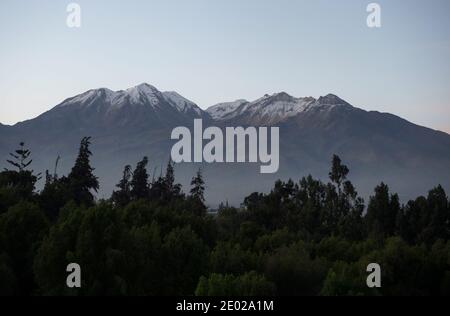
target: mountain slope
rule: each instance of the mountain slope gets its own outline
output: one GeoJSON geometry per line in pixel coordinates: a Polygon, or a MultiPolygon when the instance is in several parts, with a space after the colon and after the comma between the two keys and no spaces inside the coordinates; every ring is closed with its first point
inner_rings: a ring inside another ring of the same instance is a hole
{"type": "Polygon", "coordinates": [[[203,118],[204,125],[231,126],[278,126],[280,130],[280,171],[275,175],[259,175],[259,164],[177,164],[177,179],[184,185],[186,190],[192,176],[199,167],[203,169],[207,184],[207,200],[212,206],[227,200],[236,206],[251,192],[269,190],[275,180],[291,178],[296,179],[309,174],[326,180],[332,155],[338,153],[351,170],[350,177],[362,195],[367,198],[377,184],[385,180],[404,200],[423,194],[438,183],[450,191],[450,135],[415,125],[391,114],[364,111],[333,95],[317,98],[296,98],[284,93],[268,95],[251,102],[244,100],[219,104],[203,111],[194,103],[174,92],[161,92],[147,83],[122,91],[112,91],[108,89],[91,90],[66,100],[49,111],[34,119],[11,126],[0,125],[0,167],[6,167],[5,161],[9,152],[14,149],[20,141],[25,141],[32,151],[34,159],[33,168],[40,171],[53,170],[56,157],[61,156],[58,173],[63,174],[69,172],[77,153],[79,141],[84,136],[92,136],[93,165],[102,185],[100,197],[108,197],[121,175],[123,167],[127,164],[134,164],[145,155],[150,158],[149,172],[159,175],[170,157],[171,146],[175,143],[169,139],[172,129],[179,126],[192,127],[194,119],[203,118]]]}
{"type": "Polygon", "coordinates": [[[275,125],[309,110],[316,107],[324,107],[331,108],[335,106],[346,105],[350,105],[333,94],[328,95],[317,100],[311,97],[301,98],[296,98],[291,96],[284,92],[271,95],[267,95],[253,102],[249,102],[242,100],[231,103],[224,103],[208,108],[207,111],[215,120],[232,122],[236,124],[251,125],[275,125]]]}

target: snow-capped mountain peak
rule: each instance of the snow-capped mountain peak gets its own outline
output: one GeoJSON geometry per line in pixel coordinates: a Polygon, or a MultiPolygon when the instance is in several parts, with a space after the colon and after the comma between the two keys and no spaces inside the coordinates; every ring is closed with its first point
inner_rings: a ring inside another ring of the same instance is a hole
{"type": "Polygon", "coordinates": [[[222,103],[209,108],[207,111],[214,119],[221,121],[240,117],[242,118],[246,117],[245,121],[255,121],[266,124],[274,124],[296,115],[304,111],[316,102],[316,99],[312,98],[296,98],[285,92],[279,92],[271,95],[267,94],[260,98],[252,102],[242,100],[230,103],[222,103]]]}
{"type": "Polygon", "coordinates": [[[194,111],[198,114],[201,115],[201,110],[196,104],[189,100],[185,98],[176,92],[174,91],[166,91],[168,92],[163,92],[162,94],[165,100],[180,111],[186,113],[190,111],[194,111]]]}
{"type": "Polygon", "coordinates": [[[144,83],[137,86],[127,89],[123,94],[121,90],[117,93],[119,94],[116,103],[121,103],[120,101],[126,98],[133,104],[143,104],[148,103],[152,105],[152,106],[156,106],[159,102],[159,101],[162,96],[161,92],[153,86],[146,83],[144,83]]]}
{"type": "Polygon", "coordinates": [[[325,96],[321,96],[317,101],[320,105],[337,106],[335,105],[349,105],[348,103],[337,96],[333,94],[329,94],[325,96]]]}
{"type": "Polygon", "coordinates": [[[62,107],[75,104],[79,104],[81,105],[88,106],[95,102],[96,100],[100,99],[111,100],[116,92],[114,92],[106,88],[102,88],[98,89],[95,89],[89,90],[83,93],[68,99],[56,107],[62,107]]]}
{"type": "Polygon", "coordinates": [[[55,108],[71,107],[75,106],[85,109],[94,106],[100,106],[110,113],[125,106],[148,106],[154,109],[169,106],[181,113],[201,116],[205,114],[197,105],[175,92],[161,92],[155,87],[147,83],[143,83],[134,87],[124,90],[114,91],[104,88],[96,89],[88,91],[66,100],[55,108]]]}
{"type": "Polygon", "coordinates": [[[207,111],[213,119],[221,120],[225,119],[236,110],[240,107],[249,103],[247,100],[242,99],[231,102],[226,102],[217,104],[207,109],[207,111]]]}
{"type": "Polygon", "coordinates": [[[349,104],[335,95],[329,94],[318,99],[311,97],[307,97],[297,98],[292,96],[285,92],[279,92],[271,95],[267,94],[260,98],[252,102],[240,100],[234,102],[222,103],[212,106],[206,110],[215,120],[222,121],[238,118],[242,122],[256,122],[266,124],[274,124],[282,121],[313,109],[319,108],[322,110],[332,109],[336,106],[349,104]]]}

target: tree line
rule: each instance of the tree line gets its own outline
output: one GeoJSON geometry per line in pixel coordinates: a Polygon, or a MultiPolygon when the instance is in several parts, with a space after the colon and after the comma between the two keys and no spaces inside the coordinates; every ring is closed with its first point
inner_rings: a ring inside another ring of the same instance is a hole
{"type": "Polygon", "coordinates": [[[31,170],[31,153],[22,142],[8,161],[11,168],[0,173],[0,295],[197,295],[201,296],[346,295],[450,295],[450,202],[443,188],[439,185],[427,194],[405,204],[383,183],[376,187],[366,206],[348,177],[349,170],[337,155],[333,157],[327,184],[309,175],[297,181],[277,181],[269,193],[254,193],[248,196],[238,208],[223,203],[216,213],[209,212],[205,202],[205,181],[200,169],[193,177],[189,193],[184,193],[180,184],[175,182],[175,165],[169,161],[164,175],[151,179],[148,170],[149,161],[146,156],[134,166],[125,166],[123,174],[110,198],[96,201],[94,194],[99,190],[99,181],[91,164],[90,137],[82,138],[76,162],[67,177],[48,172],[44,174],[45,186],[40,192],[35,189],[36,182],[43,176],[31,170]],[[370,289],[366,284],[368,263],[378,263],[382,268],[382,288],[370,289]],[[68,263],[78,263],[82,270],[82,288],[67,288],[66,283],[68,263]]]}

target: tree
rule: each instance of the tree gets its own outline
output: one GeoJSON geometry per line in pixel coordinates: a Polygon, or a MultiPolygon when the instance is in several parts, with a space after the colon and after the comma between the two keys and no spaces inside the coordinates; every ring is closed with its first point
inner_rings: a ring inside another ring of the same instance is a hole
{"type": "Polygon", "coordinates": [[[73,198],[70,186],[69,179],[65,176],[60,178],[50,175],[47,179],[43,190],[41,191],[38,199],[41,209],[43,209],[49,220],[55,223],[60,213],[60,209],[73,198]]]}
{"type": "Polygon", "coordinates": [[[17,294],[17,279],[15,275],[14,271],[12,267],[11,260],[6,253],[0,253],[0,296],[12,296],[17,294]]]}
{"type": "Polygon", "coordinates": [[[391,236],[396,232],[398,215],[400,212],[400,206],[398,194],[389,194],[389,188],[386,184],[382,183],[375,188],[375,195],[370,198],[366,216],[367,226],[370,233],[377,237],[383,238],[391,236]]]}
{"type": "Polygon", "coordinates": [[[90,190],[98,191],[99,187],[98,178],[93,174],[94,168],[91,167],[90,162],[90,157],[92,154],[89,148],[91,144],[90,137],[84,137],[81,141],[78,156],[70,174],[69,174],[68,178],[70,185],[71,196],[76,203],[80,204],[93,205],[94,197],[90,190]]]}
{"type": "Polygon", "coordinates": [[[191,185],[192,187],[190,191],[191,196],[196,200],[201,202],[204,203],[205,201],[204,195],[205,189],[205,182],[204,182],[201,169],[200,168],[197,172],[196,176],[192,178],[191,185]]]}
{"type": "Polygon", "coordinates": [[[166,170],[164,181],[168,191],[171,192],[174,190],[175,184],[175,178],[174,167],[174,163],[170,160],[167,165],[166,170]]]}
{"type": "Polygon", "coordinates": [[[148,174],[146,169],[148,162],[148,158],[144,157],[137,165],[133,173],[131,184],[131,196],[133,200],[144,199],[149,197],[149,191],[148,174]]]}
{"type": "Polygon", "coordinates": [[[277,294],[284,296],[288,295],[301,296],[305,296],[318,295],[326,275],[326,266],[323,258],[312,258],[304,243],[300,241],[298,243],[283,247],[269,257],[266,264],[265,274],[270,281],[274,282],[277,288],[277,294]]]}
{"type": "Polygon", "coordinates": [[[198,280],[206,271],[208,250],[203,241],[195,234],[189,226],[182,228],[174,228],[170,233],[165,236],[162,248],[163,252],[162,262],[164,263],[164,273],[165,277],[164,292],[158,294],[163,295],[188,295],[194,293],[198,280]]]}
{"type": "Polygon", "coordinates": [[[168,201],[175,198],[180,197],[181,191],[181,185],[177,183],[175,183],[175,174],[174,163],[170,160],[167,165],[166,172],[166,174],[163,180],[164,187],[162,199],[164,201],[168,201]]]}
{"type": "Polygon", "coordinates": [[[329,271],[325,280],[320,294],[323,296],[353,296],[372,295],[376,296],[380,294],[376,289],[369,289],[366,285],[366,276],[364,267],[356,263],[349,263],[341,261],[337,261],[329,271]]]}
{"type": "Polygon", "coordinates": [[[439,239],[448,240],[450,237],[450,208],[447,196],[445,190],[440,185],[430,191],[427,198],[427,206],[426,210],[422,215],[422,222],[424,225],[422,233],[420,235],[420,241],[426,242],[427,244],[431,244],[439,239]]]}
{"type": "Polygon", "coordinates": [[[122,207],[126,206],[131,200],[131,182],[130,180],[132,176],[131,167],[132,166],[128,165],[124,167],[123,176],[119,183],[115,186],[120,189],[119,190],[112,193],[111,199],[116,206],[122,207]]]}
{"type": "Polygon", "coordinates": [[[216,274],[211,274],[209,278],[201,277],[198,284],[195,294],[198,296],[252,296],[252,297],[259,296],[273,296],[275,293],[275,285],[267,280],[263,275],[259,275],[256,271],[251,271],[240,276],[216,274]]]}
{"type": "Polygon", "coordinates": [[[0,213],[4,212],[11,206],[17,203],[21,200],[30,200],[35,196],[34,191],[36,182],[39,180],[40,174],[35,175],[33,170],[27,170],[31,163],[32,163],[30,150],[24,148],[24,142],[20,142],[20,148],[15,151],[16,152],[10,154],[13,160],[7,160],[7,162],[18,170],[6,170],[0,173],[0,213]]]}
{"type": "Polygon", "coordinates": [[[345,181],[349,171],[348,167],[342,164],[342,162],[339,156],[335,155],[334,154],[332,161],[332,166],[331,170],[329,174],[330,180],[337,185],[339,194],[342,190],[342,186],[344,181],[345,181]]]}
{"type": "Polygon", "coordinates": [[[0,217],[0,227],[1,247],[8,255],[11,261],[11,267],[17,280],[18,295],[31,295],[35,285],[32,270],[35,254],[48,230],[48,222],[44,215],[37,205],[29,202],[21,202],[10,208],[5,214],[0,217]]]}
{"type": "Polygon", "coordinates": [[[15,153],[10,153],[10,156],[14,158],[15,161],[11,160],[7,160],[8,163],[12,165],[18,169],[18,173],[23,171],[32,163],[32,159],[30,157],[31,153],[29,149],[25,149],[24,144],[25,146],[24,142],[19,143],[20,147],[20,148],[15,151],[15,153]]]}

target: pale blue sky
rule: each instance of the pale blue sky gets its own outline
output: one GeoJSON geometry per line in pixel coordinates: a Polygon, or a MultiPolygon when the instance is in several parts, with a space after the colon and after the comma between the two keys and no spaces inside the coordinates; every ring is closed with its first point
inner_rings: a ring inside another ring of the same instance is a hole
{"type": "Polygon", "coordinates": [[[419,124],[450,132],[450,0],[396,0],[376,1],[382,6],[382,29],[369,29],[366,24],[366,5],[374,1],[354,0],[130,0],[125,1],[101,0],[77,0],[82,9],[82,29],[69,29],[66,25],[66,5],[73,1],[57,0],[0,0],[0,122],[10,124],[37,116],[67,98],[92,88],[105,87],[118,91],[147,81],[161,90],[174,90],[205,108],[216,103],[243,98],[253,100],[267,93],[285,91],[295,96],[318,96],[333,93],[362,108],[393,113],[419,124]]]}

